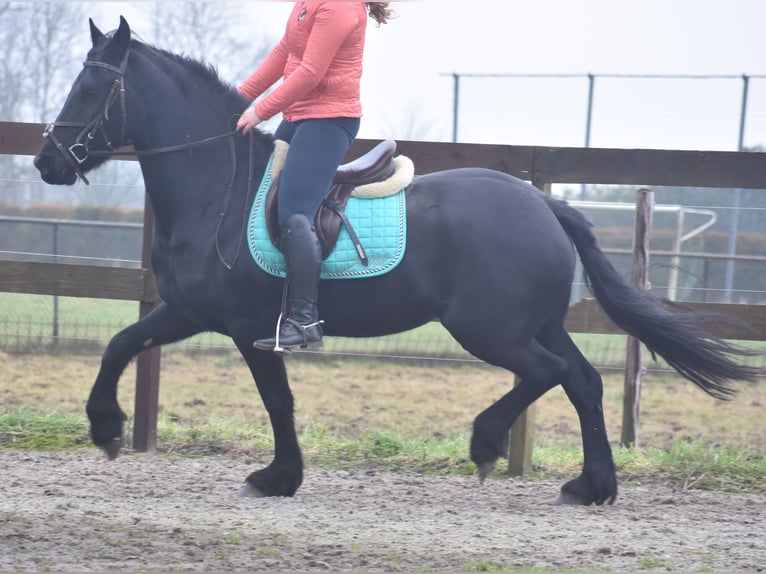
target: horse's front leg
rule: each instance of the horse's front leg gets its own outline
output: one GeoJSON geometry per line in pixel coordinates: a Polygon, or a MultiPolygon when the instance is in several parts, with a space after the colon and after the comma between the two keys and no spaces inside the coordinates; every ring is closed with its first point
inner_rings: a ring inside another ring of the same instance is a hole
{"type": "Polygon", "coordinates": [[[104,449],[110,459],[116,458],[123,443],[123,424],[127,417],[120,408],[117,398],[117,387],[120,376],[131,360],[142,350],[177,341],[199,333],[201,328],[176,312],[163,302],[146,316],[137,322],[121,331],[111,339],[102,357],[101,366],[87,403],[86,410],[90,423],[90,432],[93,443],[104,449]]]}
{"type": "Polygon", "coordinates": [[[248,337],[245,341],[237,341],[237,345],[253,376],[272,425],[274,440],[274,458],[268,466],[253,472],[246,478],[246,483],[239,491],[239,496],[265,497],[270,496],[293,496],[303,481],[303,462],[294,422],[294,402],[282,357],[272,352],[255,350],[251,345],[252,338],[248,337]]]}

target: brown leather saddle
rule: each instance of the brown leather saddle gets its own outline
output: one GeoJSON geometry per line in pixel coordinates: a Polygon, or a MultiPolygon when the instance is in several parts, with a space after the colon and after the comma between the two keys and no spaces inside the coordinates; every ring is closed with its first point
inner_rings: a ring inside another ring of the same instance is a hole
{"type": "MultiPolygon", "coordinates": [[[[367,266],[367,258],[352,226],[345,214],[345,206],[355,187],[362,185],[383,181],[394,174],[395,168],[393,160],[397,145],[394,140],[384,140],[367,153],[348,163],[339,166],[329,193],[318,210],[315,220],[315,230],[322,246],[322,256],[324,260],[334,249],[341,229],[341,225],[345,225],[363,263],[367,266]]],[[[265,205],[266,226],[272,243],[280,250],[278,216],[277,212],[279,177],[277,175],[267,195],[265,205]]]]}

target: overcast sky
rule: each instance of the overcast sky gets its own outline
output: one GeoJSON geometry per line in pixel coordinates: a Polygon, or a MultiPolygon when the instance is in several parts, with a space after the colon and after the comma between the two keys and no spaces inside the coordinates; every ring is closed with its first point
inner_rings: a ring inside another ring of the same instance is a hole
{"type": "MultiPolygon", "coordinates": [[[[400,137],[404,139],[450,139],[452,135],[453,74],[574,74],[571,78],[465,78],[461,81],[458,138],[463,141],[528,145],[584,145],[588,91],[587,74],[595,74],[591,144],[596,147],[642,147],[733,150],[737,147],[743,90],[742,74],[765,77],[750,79],[745,145],[766,145],[766,0],[530,0],[523,2],[511,0],[420,0],[392,3],[398,17],[379,29],[369,22],[363,86],[364,117],[360,137],[400,137]],[[606,74],[727,75],[733,78],[676,80],[598,77],[606,74]]],[[[240,23],[250,22],[240,33],[280,38],[292,2],[242,2],[240,23]]],[[[141,30],[141,3],[103,2],[103,16],[125,15],[136,30],[141,30]]],[[[117,21],[99,23],[103,29],[115,28],[117,21]]],[[[236,84],[243,78],[224,78],[236,84]]]]}

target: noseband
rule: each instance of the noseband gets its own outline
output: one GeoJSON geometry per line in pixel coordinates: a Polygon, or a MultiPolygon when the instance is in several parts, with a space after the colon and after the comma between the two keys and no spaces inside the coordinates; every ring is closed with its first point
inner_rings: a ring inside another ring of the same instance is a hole
{"type": "Polygon", "coordinates": [[[88,186],[89,182],[82,171],[81,166],[91,155],[111,155],[114,151],[114,147],[109,139],[103,126],[103,122],[109,119],[109,111],[119,98],[122,117],[121,137],[118,147],[128,144],[125,140],[127,119],[125,97],[125,75],[129,53],[129,48],[125,53],[119,67],[107,63],[94,60],[87,60],[83,62],[84,67],[95,67],[102,68],[114,73],[116,77],[108,94],[102,111],[90,122],[56,121],[49,123],[46,127],[43,136],[51,140],[80,179],[88,186]],[[79,127],[83,128],[75,140],[75,143],[67,148],[60,141],[54,134],[54,127],[79,127]],[[88,148],[99,130],[109,151],[93,152],[88,148]]]}

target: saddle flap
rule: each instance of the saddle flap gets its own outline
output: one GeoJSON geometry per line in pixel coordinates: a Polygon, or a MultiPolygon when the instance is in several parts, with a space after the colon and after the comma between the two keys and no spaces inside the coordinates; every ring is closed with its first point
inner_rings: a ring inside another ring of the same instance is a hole
{"type": "MultiPolygon", "coordinates": [[[[318,210],[314,221],[315,229],[322,248],[322,258],[326,259],[335,247],[343,221],[339,213],[342,213],[355,185],[350,184],[341,184],[335,183],[331,188],[330,192],[318,210]]],[[[265,201],[266,225],[270,240],[281,251],[280,238],[280,227],[278,221],[278,179],[275,179],[265,201]]]]}
{"type": "MultiPolygon", "coordinates": [[[[339,167],[328,194],[315,217],[315,229],[322,247],[322,258],[326,259],[335,247],[344,219],[342,215],[349,198],[356,187],[384,181],[392,177],[397,170],[397,165],[393,159],[398,145],[392,140],[385,140],[360,157],[339,167]]],[[[270,241],[280,250],[280,232],[278,220],[278,197],[279,177],[282,165],[272,167],[273,182],[265,201],[266,225],[270,241]]],[[[278,142],[280,146],[280,162],[283,162],[287,152],[285,142],[278,142]]]]}
{"type": "Polygon", "coordinates": [[[332,186],[330,192],[318,210],[315,220],[315,224],[316,232],[322,247],[322,256],[325,260],[335,247],[340,232],[341,226],[344,221],[342,214],[354,188],[353,184],[336,182],[332,186]]]}

